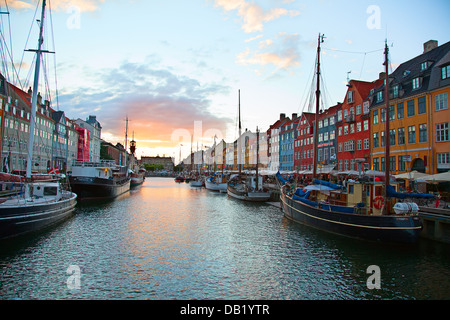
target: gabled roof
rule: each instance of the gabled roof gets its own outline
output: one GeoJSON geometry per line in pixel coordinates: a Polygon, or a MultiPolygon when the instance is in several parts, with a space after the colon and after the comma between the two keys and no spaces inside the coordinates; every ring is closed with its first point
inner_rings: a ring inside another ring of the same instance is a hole
{"type": "MultiPolygon", "coordinates": [[[[450,50],[450,42],[446,43],[405,62],[399,65],[393,73],[389,75],[389,82],[391,90],[396,86],[398,86],[399,92],[398,98],[406,98],[411,95],[415,95],[419,93],[429,91],[430,89],[436,83],[430,83],[430,76],[434,68],[438,67],[437,63],[442,64],[441,60],[446,56],[447,56],[450,50]],[[419,88],[413,90],[412,83],[415,78],[421,78],[421,84],[419,88]],[[428,66],[426,69],[422,69],[422,63],[428,62],[428,66]]],[[[374,90],[374,95],[385,88],[384,84],[374,90]]],[[[373,106],[385,103],[385,99],[382,101],[373,101],[373,106]]]]}

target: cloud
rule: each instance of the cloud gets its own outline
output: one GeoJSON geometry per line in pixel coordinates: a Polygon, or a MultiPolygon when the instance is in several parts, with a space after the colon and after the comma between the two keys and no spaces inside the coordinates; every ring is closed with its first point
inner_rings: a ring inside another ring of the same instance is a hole
{"type": "Polygon", "coordinates": [[[128,118],[129,137],[135,131],[137,142],[141,141],[141,146],[150,147],[164,146],[169,147],[177,146],[178,141],[172,141],[173,132],[180,129],[193,133],[194,121],[201,121],[203,132],[212,129],[219,130],[225,132],[227,127],[233,120],[219,117],[210,110],[212,96],[228,93],[229,88],[221,84],[209,83],[203,83],[196,79],[176,74],[169,70],[145,63],[134,63],[126,61],[116,68],[103,69],[96,78],[97,84],[95,88],[87,87],[82,87],[73,92],[60,92],[60,105],[68,117],[85,119],[90,115],[95,115],[102,126],[102,134],[110,138],[115,136],[118,142],[124,140],[125,124],[125,119],[128,118]]]}
{"type": "Polygon", "coordinates": [[[215,5],[222,8],[226,11],[232,11],[237,10],[237,14],[242,20],[242,28],[246,33],[257,32],[262,32],[264,23],[280,18],[282,16],[295,16],[299,14],[299,12],[295,10],[289,10],[282,8],[276,8],[265,10],[259,5],[255,3],[242,0],[215,0],[215,5]]]}
{"type": "MultiPolygon", "coordinates": [[[[243,65],[257,65],[264,66],[271,65],[275,67],[274,73],[281,70],[288,71],[292,71],[292,69],[300,65],[300,55],[298,50],[299,42],[299,34],[292,34],[280,33],[273,39],[269,39],[258,42],[258,48],[254,51],[247,47],[243,52],[239,53],[236,57],[236,63],[243,65]]],[[[261,73],[260,69],[257,73],[261,73]]]]}
{"type": "MultiPolygon", "coordinates": [[[[101,3],[105,2],[105,0],[51,0],[51,8],[54,10],[59,11],[57,10],[66,11],[75,7],[81,12],[90,12],[94,11],[98,9],[101,3]]],[[[36,1],[34,0],[23,1],[17,0],[11,0],[8,4],[9,7],[15,9],[31,9],[35,7],[36,1]]]]}

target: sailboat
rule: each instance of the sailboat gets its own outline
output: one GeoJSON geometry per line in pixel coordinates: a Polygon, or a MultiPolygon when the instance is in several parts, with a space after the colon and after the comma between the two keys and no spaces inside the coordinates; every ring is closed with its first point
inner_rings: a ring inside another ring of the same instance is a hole
{"type": "Polygon", "coordinates": [[[256,134],[257,145],[256,152],[256,157],[257,161],[255,174],[247,175],[244,178],[240,175],[232,176],[227,184],[227,194],[231,197],[241,200],[249,201],[254,202],[264,202],[270,200],[271,192],[267,190],[263,190],[263,181],[262,176],[258,174],[259,158],[259,131],[257,127],[256,134]]]}
{"type": "Polygon", "coordinates": [[[128,117],[125,122],[127,122],[125,134],[125,149],[124,164],[118,164],[113,160],[87,161],[74,161],[72,168],[72,175],[69,177],[72,188],[77,194],[80,201],[84,200],[88,201],[101,199],[102,200],[111,200],[130,190],[131,180],[127,160],[126,149],[128,122],[128,117]]]}
{"type": "Polygon", "coordinates": [[[136,150],[136,142],[134,139],[134,135],[133,133],[133,138],[130,142],[130,146],[131,160],[130,166],[131,170],[130,175],[130,187],[135,187],[140,185],[144,182],[146,170],[144,168],[140,168],[136,162],[135,152],[136,150]]]}
{"type": "MultiPolygon", "coordinates": [[[[422,224],[419,218],[417,205],[412,202],[397,202],[398,197],[403,199],[405,195],[396,191],[394,186],[390,185],[389,166],[386,165],[384,181],[356,181],[347,183],[347,190],[343,190],[342,186],[316,179],[317,172],[317,142],[318,132],[317,127],[319,110],[320,88],[319,84],[320,76],[320,45],[323,41],[324,36],[319,33],[317,52],[317,63],[316,116],[314,136],[314,151],[313,184],[301,189],[289,183],[277,172],[277,177],[281,185],[281,204],[285,217],[294,221],[332,233],[367,240],[384,242],[407,243],[413,243],[417,241],[422,228],[422,224]]],[[[385,81],[386,99],[386,111],[389,107],[389,81],[385,81]]],[[[386,42],[385,49],[385,55],[386,79],[388,79],[388,47],[386,42]]],[[[386,159],[389,159],[389,139],[386,139],[386,159]]],[[[433,195],[411,194],[410,197],[434,197],[433,195]]],[[[389,133],[389,121],[386,121],[386,137],[389,133]]]]}
{"type": "Polygon", "coordinates": [[[34,134],[37,104],[39,75],[40,70],[41,56],[44,51],[41,47],[43,40],[43,29],[45,14],[46,1],[43,0],[39,33],[38,50],[32,50],[36,52],[36,61],[32,97],[30,125],[28,147],[28,155],[26,171],[26,177],[22,177],[17,175],[7,174],[2,175],[3,181],[10,181],[10,192],[0,199],[0,239],[12,238],[35,231],[37,231],[61,221],[69,216],[74,211],[77,200],[77,195],[66,188],[60,179],[42,180],[33,176],[31,170],[32,166],[34,134]]]}

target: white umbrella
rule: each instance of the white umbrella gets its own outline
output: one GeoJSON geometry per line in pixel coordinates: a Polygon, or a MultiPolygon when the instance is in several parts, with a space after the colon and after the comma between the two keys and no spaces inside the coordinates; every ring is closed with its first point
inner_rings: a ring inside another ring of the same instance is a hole
{"type": "Polygon", "coordinates": [[[430,182],[431,181],[438,181],[443,182],[450,181],[450,171],[446,172],[432,175],[429,175],[425,177],[422,177],[418,180],[430,182]]]}
{"type": "Polygon", "coordinates": [[[397,179],[406,179],[415,180],[419,178],[421,180],[425,177],[431,176],[428,174],[419,172],[415,170],[413,171],[404,173],[396,175],[393,176],[397,179]]]}

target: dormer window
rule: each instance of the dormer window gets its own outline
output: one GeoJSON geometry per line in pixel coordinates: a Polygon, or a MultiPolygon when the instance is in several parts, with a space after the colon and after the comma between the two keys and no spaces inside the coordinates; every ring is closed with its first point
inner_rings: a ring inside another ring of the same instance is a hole
{"type": "Polygon", "coordinates": [[[405,70],[403,73],[403,77],[407,77],[410,73],[410,71],[409,70],[405,70]]]}
{"type": "Polygon", "coordinates": [[[377,101],[382,101],[383,99],[383,91],[378,91],[377,94],[377,101]]]}
{"type": "Polygon", "coordinates": [[[442,67],[441,72],[441,79],[443,80],[449,78],[450,78],[450,65],[449,65],[442,67]]]}
{"type": "Polygon", "coordinates": [[[397,98],[398,97],[399,89],[398,85],[395,85],[393,88],[393,98],[397,98]]]}
{"type": "Polygon", "coordinates": [[[420,78],[418,77],[416,78],[414,78],[412,82],[412,89],[415,90],[419,89],[420,87],[420,78]]]}
{"type": "Polygon", "coordinates": [[[427,69],[428,67],[428,61],[426,61],[422,63],[421,64],[420,70],[423,71],[427,69]]]}

